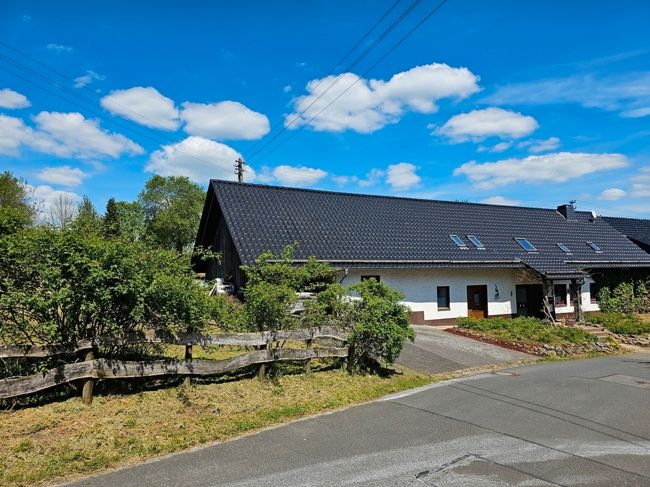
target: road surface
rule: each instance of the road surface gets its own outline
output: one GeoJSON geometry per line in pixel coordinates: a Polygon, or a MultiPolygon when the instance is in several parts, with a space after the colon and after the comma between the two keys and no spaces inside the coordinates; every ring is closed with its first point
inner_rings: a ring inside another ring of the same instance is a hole
{"type": "Polygon", "coordinates": [[[113,486],[165,487],[170,486],[362,486],[563,486],[650,486],[650,355],[641,354],[565,362],[543,363],[458,380],[396,395],[376,402],[300,421],[228,442],[168,457],[142,465],[90,478],[73,485],[90,487],[113,486]]]}

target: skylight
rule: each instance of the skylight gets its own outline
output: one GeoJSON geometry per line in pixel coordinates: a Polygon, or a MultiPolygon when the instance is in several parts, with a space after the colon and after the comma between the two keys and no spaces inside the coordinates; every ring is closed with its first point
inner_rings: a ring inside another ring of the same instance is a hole
{"type": "Polygon", "coordinates": [[[475,245],[477,249],[483,250],[486,248],[485,247],[482,243],[476,236],[472,235],[467,235],[467,238],[475,245]]]}
{"type": "Polygon", "coordinates": [[[457,235],[450,235],[450,237],[459,248],[464,249],[468,249],[468,248],[464,241],[457,235]]]}
{"type": "Polygon", "coordinates": [[[568,254],[572,252],[571,251],[565,244],[561,243],[557,243],[557,246],[564,252],[568,254]]]}
{"type": "Polygon", "coordinates": [[[599,252],[601,252],[602,251],[600,247],[595,243],[591,241],[586,241],[587,245],[591,247],[594,251],[599,252]]]}
{"type": "Polygon", "coordinates": [[[537,250],[534,245],[531,244],[527,239],[523,238],[514,238],[517,242],[522,248],[528,252],[536,252],[537,250]]]}

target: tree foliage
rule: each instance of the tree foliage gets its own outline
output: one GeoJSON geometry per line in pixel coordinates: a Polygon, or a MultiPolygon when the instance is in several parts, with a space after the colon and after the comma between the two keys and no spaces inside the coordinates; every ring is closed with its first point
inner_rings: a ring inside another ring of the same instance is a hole
{"type": "Polygon", "coordinates": [[[0,174],[0,235],[11,233],[15,232],[32,224],[35,217],[35,208],[31,199],[32,195],[30,188],[25,181],[14,176],[10,172],[6,171],[0,174]]]}
{"type": "Polygon", "coordinates": [[[163,247],[181,252],[195,242],[196,236],[204,202],[205,194],[202,188],[190,181],[188,177],[154,175],[146,182],[144,190],[139,194],[139,202],[144,210],[147,232],[153,242],[163,247]]]}
{"type": "Polygon", "coordinates": [[[611,287],[607,286],[602,287],[598,294],[598,303],[600,310],[607,313],[629,314],[638,313],[650,313],[650,280],[639,280],[637,281],[623,281],[611,287]]]}
{"type": "Polygon", "coordinates": [[[211,317],[212,304],[203,288],[196,282],[185,257],[174,252],[117,239],[108,241],[96,234],[84,234],[71,228],[59,230],[51,227],[39,227],[0,239],[0,338],[7,342],[62,342],[82,339],[104,334],[118,336],[126,332],[147,328],[161,328],[176,331],[191,331],[201,329],[211,317]]]}

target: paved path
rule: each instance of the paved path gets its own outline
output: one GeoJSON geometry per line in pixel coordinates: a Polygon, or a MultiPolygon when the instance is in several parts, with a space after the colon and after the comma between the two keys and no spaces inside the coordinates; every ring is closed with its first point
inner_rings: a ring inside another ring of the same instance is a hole
{"type": "Polygon", "coordinates": [[[490,375],[475,376],[388,398],[384,400],[301,421],[222,444],[168,457],[158,461],[92,478],[76,485],[89,487],[112,486],[164,487],[169,486],[344,486],[521,486],[650,486],[650,354],[537,364],[490,375]]]}
{"type": "Polygon", "coordinates": [[[479,366],[534,358],[530,355],[507,349],[475,340],[451,334],[442,330],[426,326],[420,326],[414,325],[417,334],[415,343],[407,342],[397,362],[416,370],[431,373],[439,373],[479,366]]]}

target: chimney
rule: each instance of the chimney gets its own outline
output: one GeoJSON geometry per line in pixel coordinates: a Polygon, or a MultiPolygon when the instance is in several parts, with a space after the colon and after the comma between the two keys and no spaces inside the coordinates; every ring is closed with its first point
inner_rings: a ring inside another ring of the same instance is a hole
{"type": "Polygon", "coordinates": [[[575,210],[575,207],[572,201],[568,204],[561,205],[557,207],[557,211],[568,221],[577,221],[575,210]]]}

